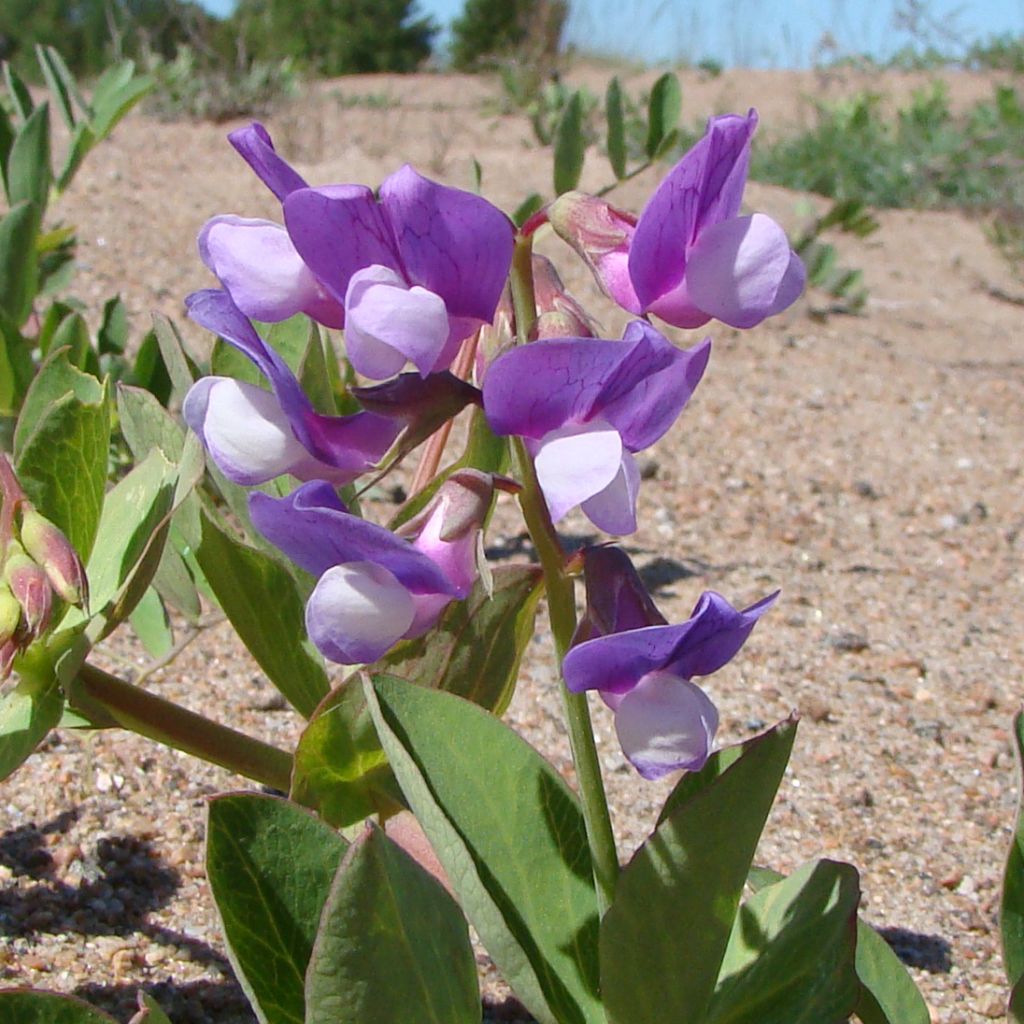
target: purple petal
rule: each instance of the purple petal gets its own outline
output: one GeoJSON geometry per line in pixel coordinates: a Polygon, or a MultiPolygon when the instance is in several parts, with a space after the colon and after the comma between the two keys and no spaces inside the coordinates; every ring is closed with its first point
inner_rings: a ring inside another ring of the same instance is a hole
{"type": "Polygon", "coordinates": [[[774,221],[762,213],[747,217],[735,218],[713,226],[704,232],[691,251],[687,272],[687,282],[692,299],[706,312],[725,323],[738,328],[752,327],[789,305],[794,300],[793,288],[798,282],[791,268],[793,255],[785,231],[774,221]]]}
{"type": "Polygon", "coordinates": [[[354,274],[350,281],[345,300],[346,330],[345,334],[346,348],[353,368],[371,379],[384,379],[399,373],[407,360],[413,363],[422,376],[447,367],[437,365],[447,347],[449,335],[449,322],[444,302],[439,296],[418,286],[411,288],[391,269],[381,266],[371,266],[354,274]]]}
{"type": "Polygon", "coordinates": [[[230,133],[228,139],[234,147],[262,181],[281,202],[292,192],[306,187],[306,183],[299,174],[276,153],[270,136],[261,123],[253,122],[248,126],[230,133]]]}
{"type": "Polygon", "coordinates": [[[709,591],[703,594],[689,620],[679,625],[654,626],[596,638],[571,649],[563,662],[563,676],[569,689],[575,692],[591,689],[612,693],[628,693],[647,673],[664,670],[682,678],[711,674],[725,664],[738,652],[759,618],[775,601],[778,592],[739,612],[717,593],[709,591]]]}
{"type": "Polygon", "coordinates": [[[491,323],[509,272],[513,247],[513,226],[505,215],[482,197],[432,182],[407,165],[383,182],[380,189],[381,204],[394,233],[404,268],[410,282],[442,296],[450,316],[491,323]]]}
{"type": "Polygon", "coordinates": [[[656,607],[636,569],[626,553],[617,546],[602,545],[584,549],[584,575],[586,590],[586,607],[585,618],[589,625],[587,635],[574,637],[574,645],[598,636],[667,623],[656,607]]]}
{"type": "Polygon", "coordinates": [[[325,293],[294,247],[284,227],[269,221],[248,219],[226,215],[209,220],[199,235],[198,246],[203,261],[217,276],[237,307],[247,316],[265,322],[283,321],[298,312],[304,312],[327,326],[338,327],[343,323],[343,311],[340,305],[325,293]]]}
{"type": "Polygon", "coordinates": [[[623,452],[621,440],[617,432],[602,420],[583,425],[571,425],[552,432],[544,437],[533,453],[537,477],[554,523],[558,522],[573,508],[602,491],[614,481],[621,468],[623,452]]]}
{"type": "Polygon", "coordinates": [[[615,477],[604,489],[582,503],[582,511],[596,527],[612,535],[623,536],[635,532],[637,528],[636,507],[640,481],[640,475],[635,460],[629,451],[623,451],[619,471],[615,477]]]}
{"type": "Polygon", "coordinates": [[[307,572],[319,576],[332,566],[353,562],[371,562],[387,569],[412,594],[435,593],[455,595],[456,588],[432,560],[386,529],[346,513],[330,485],[312,481],[279,500],[258,492],[250,494],[250,511],[254,525],[267,539],[307,572]]]}
{"type": "Polygon", "coordinates": [[[717,222],[734,216],[738,210],[746,178],[750,139],[757,124],[756,114],[752,111],[746,118],[734,115],[713,118],[704,137],[683,157],[661,183],[646,205],[638,221],[630,249],[629,273],[641,307],[647,310],[660,297],[672,291],[682,282],[686,272],[689,248],[706,228],[717,222]]]}
{"type": "Polygon", "coordinates": [[[340,664],[372,663],[386,653],[411,626],[415,615],[414,599],[407,589],[385,568],[369,562],[356,562],[331,567],[321,576],[306,605],[306,625],[310,638],[327,659],[340,664]]]}
{"type": "Polygon", "coordinates": [[[633,342],[633,349],[622,362],[618,371],[607,383],[593,406],[593,414],[607,419],[620,433],[626,448],[634,452],[647,448],[665,434],[675,421],[693,393],[703,374],[710,356],[711,340],[706,339],[687,350],[680,351],[649,325],[641,321],[634,321],[625,329],[624,342],[633,342]]]}
{"type": "Polygon", "coordinates": [[[313,454],[337,471],[331,475],[321,472],[320,477],[339,483],[347,482],[376,467],[395,441],[403,427],[402,422],[365,411],[345,416],[330,416],[311,412],[304,416],[304,427],[313,454]]]}
{"type": "Polygon", "coordinates": [[[655,672],[644,677],[635,688],[621,698],[615,711],[616,732],[623,752],[644,779],[653,780],[679,769],[698,770],[704,765],[710,753],[719,718],[716,707],[699,686],[666,673],[655,672]]]}
{"type": "Polygon", "coordinates": [[[401,274],[403,270],[390,228],[371,190],[360,185],[335,185],[315,189],[307,188],[291,193],[284,203],[285,223],[295,248],[315,276],[339,302],[343,302],[352,276],[358,271],[372,265],[385,266],[401,274]]]}

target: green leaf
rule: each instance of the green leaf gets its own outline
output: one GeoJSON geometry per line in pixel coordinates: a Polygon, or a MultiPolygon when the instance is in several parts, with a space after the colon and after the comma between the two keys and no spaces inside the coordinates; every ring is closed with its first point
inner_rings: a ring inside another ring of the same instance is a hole
{"type": "Polygon", "coordinates": [[[63,695],[55,679],[53,685],[40,687],[37,682],[30,682],[23,680],[14,688],[0,696],[0,781],[9,777],[35,750],[38,745],[59,722],[64,704],[63,695]]]}
{"type": "Polygon", "coordinates": [[[54,333],[50,346],[51,352],[62,348],[67,349],[67,358],[70,364],[96,378],[100,377],[99,364],[91,342],[88,326],[83,316],[77,312],[72,312],[61,321],[54,333]]]}
{"type": "Polygon", "coordinates": [[[706,781],[687,800],[668,798],[673,808],[621,873],[613,904],[601,923],[601,985],[610,1024],[696,1024],[704,1021],[756,846],[790,755],[797,725],[792,719],[773,728],[746,746],[739,757],[718,776],[714,767],[706,781]]]}
{"type": "Polygon", "coordinates": [[[131,1019],[128,1024],[173,1024],[157,1001],[149,994],[140,990],[138,994],[139,1011],[131,1019]]]}
{"type": "Polygon", "coordinates": [[[6,1024],[116,1024],[113,1018],[92,1007],[78,997],[24,989],[0,990],[0,1016],[6,1024]]]}
{"type": "Polygon", "coordinates": [[[197,367],[186,351],[184,344],[176,328],[170,320],[161,314],[153,314],[153,328],[165,366],[171,381],[170,405],[176,408],[180,408],[186,394],[199,375],[197,367]]]}
{"type": "Polygon", "coordinates": [[[46,208],[51,183],[49,109],[44,101],[29,117],[18,131],[8,157],[6,187],[9,203],[12,208],[22,201],[33,202],[40,212],[40,221],[46,208]]]}
{"type": "Polygon", "coordinates": [[[306,1024],[407,1024],[412,1018],[419,1024],[479,1024],[481,1013],[476,964],[464,917],[446,889],[378,828],[372,825],[351,847],[337,875],[324,910],[306,977],[306,1024]]]}
{"type": "MultiPolygon", "coordinates": [[[[12,321],[0,311],[0,417],[11,417],[20,409],[24,395],[31,384],[35,371],[30,350],[30,344],[13,325],[12,321]]],[[[0,447],[10,448],[13,440],[13,433],[5,437],[0,447]]]]}
{"type": "MultiPolygon", "coordinates": [[[[32,201],[24,200],[11,208],[0,220],[0,313],[4,314],[15,328],[24,323],[31,311],[38,283],[38,264],[35,247],[39,226],[39,207],[32,201]]],[[[0,379],[0,394],[4,384],[0,379]]]]}
{"type": "Polygon", "coordinates": [[[1014,833],[1008,853],[1004,875],[1000,917],[1004,966],[1011,989],[1016,988],[1024,975],[1024,711],[1019,711],[1013,718],[1013,737],[1019,774],[1018,805],[1014,833]]]}
{"type": "Polygon", "coordinates": [[[52,46],[45,46],[43,49],[51,68],[60,79],[66,92],[74,102],[82,113],[88,115],[89,108],[82,95],[74,76],[56,48],[52,46]]]}
{"type": "Polygon", "coordinates": [[[61,193],[67,189],[85,158],[99,140],[88,123],[82,121],[77,124],[72,134],[66,153],[63,165],[57,177],[57,190],[61,193]]]}
{"type": "Polygon", "coordinates": [[[206,862],[207,876],[221,920],[231,963],[262,1024],[305,1024],[304,979],[324,905],[347,846],[343,838],[307,811],[285,800],[252,794],[230,794],[213,797],[209,804],[206,862]]]}
{"type": "Polygon", "coordinates": [[[857,921],[855,968],[861,986],[854,1013],[863,1024],[930,1024],[931,1017],[927,1005],[905,967],[885,939],[868,924],[857,921]]]}
{"type": "Polygon", "coordinates": [[[129,621],[133,631],[148,653],[154,658],[164,658],[173,648],[173,636],[168,615],[158,592],[151,585],[145,592],[129,616],[129,621]]]}
{"type": "Polygon", "coordinates": [[[1015,1024],[1024,1024],[1024,978],[1012,988],[1009,999],[1007,1009],[1008,1020],[1015,1024]]]}
{"type": "Polygon", "coordinates": [[[621,86],[617,77],[612,77],[606,90],[605,105],[607,132],[606,148],[609,162],[616,179],[620,180],[626,175],[627,155],[625,136],[623,101],[621,86]]]}
{"type": "Polygon", "coordinates": [[[36,506],[63,531],[83,561],[87,561],[92,550],[103,504],[110,433],[110,409],[106,386],[69,365],[64,352],[59,352],[45,363],[28,391],[16,429],[14,449],[17,472],[27,495],[36,506]]]}
{"type": "Polygon", "coordinates": [[[391,814],[403,807],[404,801],[377,736],[359,677],[351,677],[334,690],[321,705],[302,733],[295,751],[290,798],[315,810],[327,823],[344,829],[374,814],[391,814]]]}
{"type": "Polygon", "coordinates": [[[515,210],[512,216],[513,222],[517,228],[521,228],[530,217],[544,206],[544,199],[539,193],[531,193],[515,210]]]}
{"type": "Polygon", "coordinates": [[[363,683],[380,740],[408,801],[453,884],[463,908],[505,979],[541,1024],[595,1024],[602,1019],[596,964],[597,904],[583,818],[577,800],[557,772],[510,728],[476,705],[442,691],[425,689],[385,675],[363,683]]]}
{"type": "Polygon", "coordinates": [[[387,673],[427,687],[446,690],[471,701],[501,716],[514,694],[520,661],[533,632],[537,604],[543,589],[543,572],[535,565],[498,566],[493,572],[493,587],[490,592],[482,580],[478,578],[467,600],[451,602],[435,629],[424,636],[400,644],[371,667],[370,671],[387,673]]]}
{"type": "Polygon", "coordinates": [[[583,97],[579,91],[575,91],[567,103],[556,130],[553,142],[554,151],[553,182],[556,196],[577,188],[583,167],[586,145],[583,133],[583,97]]]}
{"type": "Polygon", "coordinates": [[[14,71],[9,62],[4,61],[2,65],[4,78],[10,101],[19,122],[24,123],[33,112],[34,106],[29,90],[23,81],[14,71]]]}
{"type": "Polygon", "coordinates": [[[125,440],[136,460],[141,460],[154,448],[159,449],[170,462],[181,458],[186,436],[184,430],[151,393],[141,388],[119,383],[116,388],[116,398],[120,428],[125,440]]]}
{"type": "Polygon", "coordinates": [[[56,52],[50,47],[45,47],[37,43],[35,47],[36,58],[52,98],[55,103],[68,130],[72,132],[76,124],[70,96],[65,83],[51,59],[51,54],[56,52]]]}
{"type": "Polygon", "coordinates": [[[650,94],[648,106],[648,132],[645,148],[646,155],[653,160],[656,156],[666,136],[677,127],[681,112],[682,102],[681,88],[675,74],[665,73],[655,82],[650,94]]]}
{"type": "MultiPolygon", "coordinates": [[[[337,415],[338,411],[327,354],[330,343],[325,331],[323,338],[315,322],[307,319],[309,327],[308,345],[299,364],[296,374],[305,392],[316,410],[325,415],[337,415]]],[[[337,370],[335,356],[332,348],[330,358],[335,360],[335,374],[337,370]]]]}
{"type": "Polygon", "coordinates": [[[300,713],[308,718],[330,690],[321,657],[307,637],[304,624],[304,603],[289,572],[279,561],[229,535],[204,511],[202,518],[202,541],[197,553],[198,562],[225,613],[250,652],[271,681],[300,713]]]}
{"type": "Polygon", "coordinates": [[[842,1024],[849,1018],[859,990],[854,968],[856,911],[860,895],[856,869],[847,864],[821,860],[801,867],[788,878],[757,893],[740,908],[727,947],[718,984],[706,1017],[699,1018],[706,1024],[842,1024]]]}
{"type": "Polygon", "coordinates": [[[104,304],[102,321],[97,337],[99,354],[118,354],[123,353],[127,344],[129,334],[126,307],[119,295],[108,300],[104,304]]]}
{"type": "Polygon", "coordinates": [[[91,104],[93,115],[89,124],[97,140],[103,140],[131,108],[155,87],[157,81],[150,75],[134,76],[134,62],[126,61],[104,73],[95,86],[91,104]]]}
{"type": "Polygon", "coordinates": [[[0,184],[6,189],[6,168],[11,146],[15,135],[15,128],[1,98],[0,100],[0,184]]]}

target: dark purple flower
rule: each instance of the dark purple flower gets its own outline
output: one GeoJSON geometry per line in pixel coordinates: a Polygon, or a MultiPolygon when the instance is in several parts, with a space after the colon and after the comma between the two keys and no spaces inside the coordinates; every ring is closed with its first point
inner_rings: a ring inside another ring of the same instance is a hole
{"type": "Polygon", "coordinates": [[[644,778],[655,779],[677,769],[699,770],[709,756],[718,723],[717,709],[693,678],[712,674],[733,658],[742,646],[762,614],[776,601],[777,592],[740,611],[714,591],[704,591],[687,622],[669,626],[655,609],[626,555],[616,548],[589,549],[585,556],[588,608],[575,644],[566,655],[562,670],[567,687],[574,692],[596,689],[615,714],[616,731],[624,753],[644,778]]]}
{"type": "Polygon", "coordinates": [[[612,534],[627,534],[636,530],[636,503],[640,477],[632,454],[652,445],[670,428],[695,389],[705,369],[710,351],[709,338],[687,350],[678,350],[647,322],[635,321],[627,326],[622,341],[576,338],[537,341],[504,353],[488,369],[483,388],[485,413],[492,428],[499,435],[522,435],[534,458],[539,481],[555,523],[578,504],[595,525],[612,534]]]}
{"type": "Polygon", "coordinates": [[[409,360],[422,375],[446,369],[466,336],[492,320],[509,271],[514,231],[506,216],[481,197],[432,182],[407,165],[384,181],[377,196],[362,185],[331,185],[313,189],[277,155],[265,130],[257,123],[231,134],[231,142],[282,203],[286,228],[268,222],[225,216],[213,218],[200,233],[200,253],[245,314],[261,320],[281,320],[301,311],[332,327],[345,326],[349,359],[359,372],[375,380],[393,376],[409,360]]]}
{"type": "Polygon", "coordinates": [[[250,511],[255,527],[296,564],[319,579],[306,605],[306,626],[310,637],[327,659],[342,664],[371,663],[388,651],[399,639],[419,636],[434,625],[451,600],[466,598],[476,577],[476,546],[480,528],[493,494],[490,476],[469,470],[451,476],[416,520],[406,525],[411,540],[348,513],[330,484],[317,481],[307,483],[280,500],[258,492],[250,495],[250,511]]]}
{"type": "Polygon", "coordinates": [[[802,292],[806,274],[801,260],[791,249],[784,230],[766,214],[738,215],[749,164],[751,139],[758,123],[753,109],[747,116],[723,115],[710,119],[705,136],[677,163],[650,198],[638,220],[600,200],[580,193],[566,193],[550,209],[549,218],[556,231],[587,260],[605,291],[624,308],[636,314],[653,313],[677,327],[696,328],[715,318],[735,327],[748,328],[787,308],[802,292]]]}
{"type": "Polygon", "coordinates": [[[226,377],[206,376],[191,387],[181,410],[187,423],[202,439],[218,467],[230,480],[247,485],[260,483],[288,472],[300,480],[325,479],[337,484],[350,481],[377,464],[395,440],[403,425],[399,421],[363,411],[349,416],[329,416],[316,413],[291,370],[277,352],[262,339],[225,291],[209,290],[193,293],[186,301],[190,317],[250,357],[272,386],[272,392],[226,377]]]}

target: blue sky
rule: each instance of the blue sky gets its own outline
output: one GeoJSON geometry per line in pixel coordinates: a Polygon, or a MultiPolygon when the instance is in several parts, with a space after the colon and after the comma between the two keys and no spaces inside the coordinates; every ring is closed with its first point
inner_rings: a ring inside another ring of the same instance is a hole
{"type": "MultiPolygon", "coordinates": [[[[843,53],[868,53],[882,59],[915,39],[895,24],[894,9],[908,4],[885,0],[711,0],[573,0],[566,41],[585,49],[653,63],[683,59],[696,61],[710,56],[727,65],[798,67],[813,64],[820,40],[829,33],[843,53]]],[[[933,0],[923,5],[932,19],[931,39],[948,49],[955,44],[941,38],[944,31],[952,39],[967,41],[1005,32],[1024,35],[1024,0],[933,0]]],[[[462,10],[463,0],[419,0],[419,8],[445,26],[462,10]]],[[[200,0],[211,10],[224,14],[232,9],[235,0],[200,0]]]]}

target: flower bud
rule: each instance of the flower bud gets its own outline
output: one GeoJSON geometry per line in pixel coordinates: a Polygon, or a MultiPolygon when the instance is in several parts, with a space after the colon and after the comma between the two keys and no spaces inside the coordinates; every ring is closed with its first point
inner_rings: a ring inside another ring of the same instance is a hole
{"type": "Polygon", "coordinates": [[[20,605],[24,615],[26,632],[32,638],[47,629],[52,609],[52,591],[46,575],[42,568],[26,554],[20,544],[12,542],[8,547],[4,570],[4,580],[20,605]]]}
{"type": "Polygon", "coordinates": [[[0,681],[5,680],[9,676],[14,659],[19,650],[18,645],[14,639],[10,639],[0,644],[0,681]]]}
{"type": "Polygon", "coordinates": [[[578,302],[564,290],[563,284],[552,262],[543,256],[534,253],[532,261],[535,297],[538,316],[530,335],[535,339],[594,336],[594,324],[578,302]]]}
{"type": "Polygon", "coordinates": [[[78,555],[63,532],[34,509],[30,508],[23,515],[20,537],[22,545],[30,557],[42,567],[53,589],[61,599],[71,604],[85,606],[88,602],[88,581],[84,568],[78,555]]]}
{"type": "Polygon", "coordinates": [[[4,646],[16,636],[21,619],[21,605],[8,586],[0,582],[0,646],[4,646]]]}

